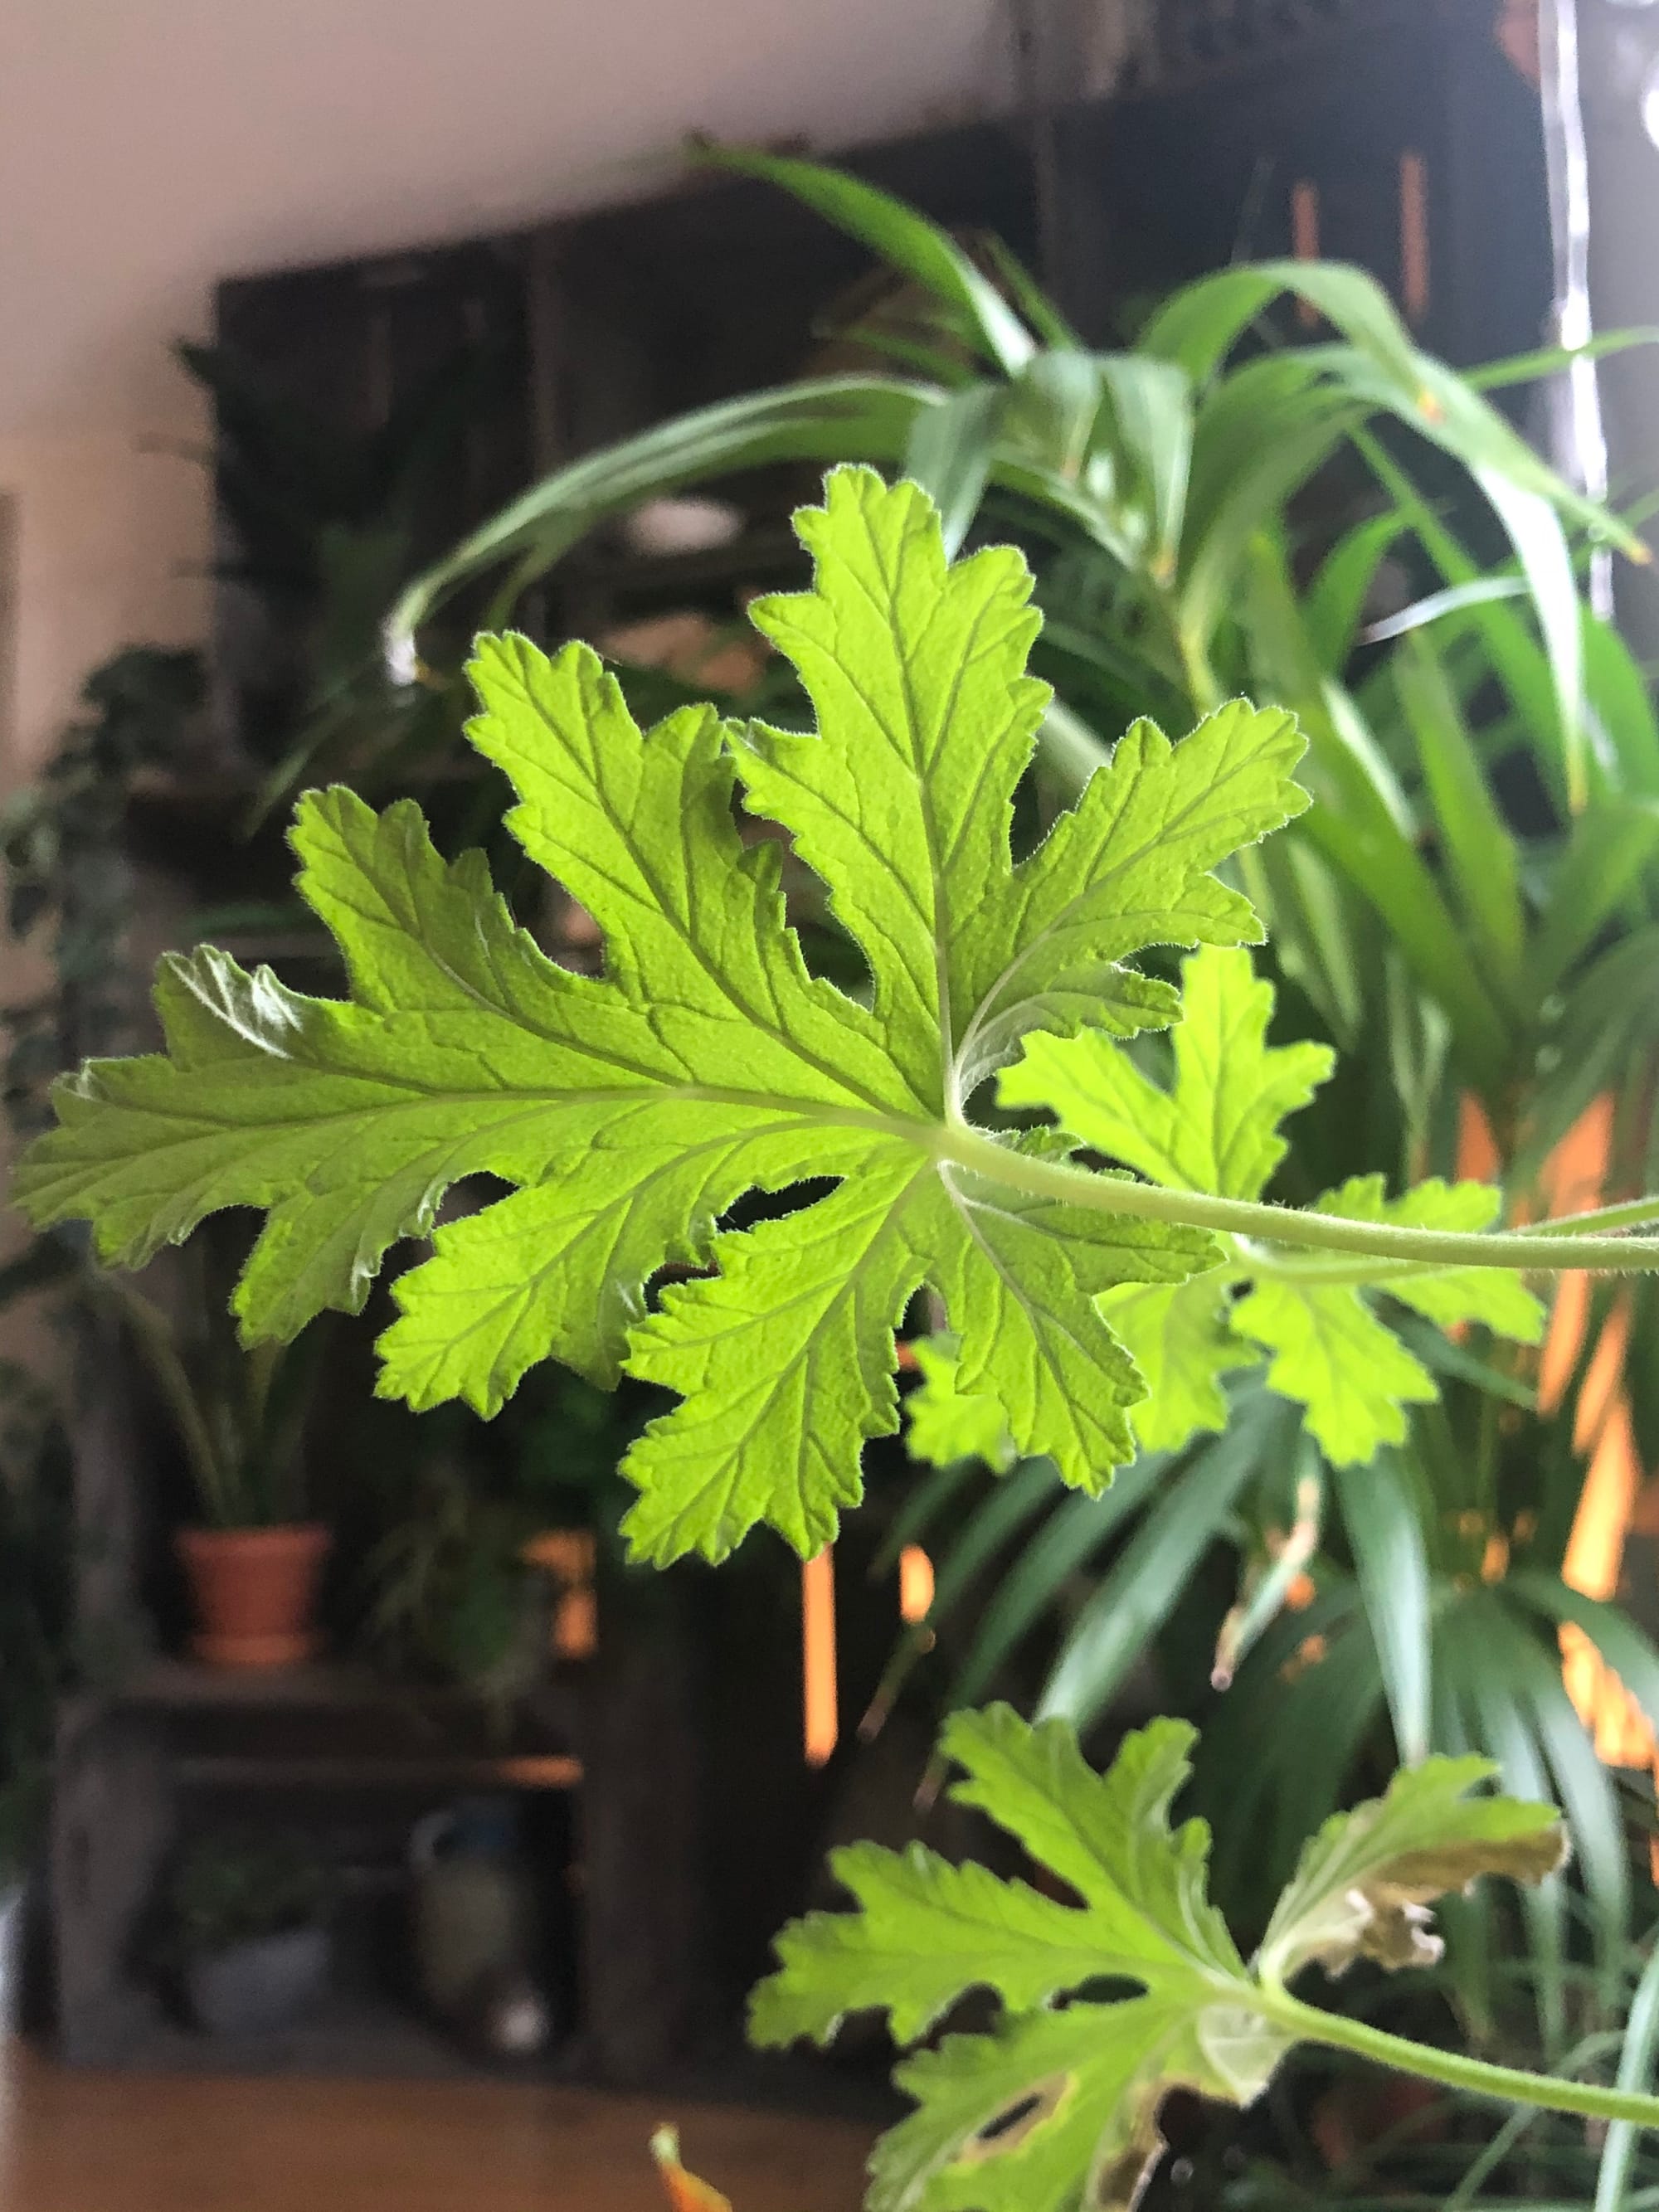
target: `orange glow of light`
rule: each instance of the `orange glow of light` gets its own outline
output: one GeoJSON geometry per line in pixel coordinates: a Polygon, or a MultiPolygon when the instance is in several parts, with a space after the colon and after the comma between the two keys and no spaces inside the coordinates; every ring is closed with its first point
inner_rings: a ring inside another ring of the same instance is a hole
{"type": "MultiPolygon", "coordinates": [[[[1625,1545],[1644,1487],[1626,1394],[1621,1387],[1631,1323],[1627,1303],[1620,1300],[1603,1322],[1574,1406],[1573,1445],[1589,1460],[1562,1570],[1565,1583],[1590,1597],[1613,1599],[1619,1587],[1625,1545]]],[[[1654,1765],[1659,1749],[1644,1716],[1584,1632],[1568,1624],[1559,1632],[1565,1685],[1604,1763],[1638,1768],[1654,1765]]],[[[1541,1178],[1547,1210],[1554,1217],[1588,1211],[1603,1201],[1612,1158],[1614,1102],[1605,1097],[1594,1102],[1552,1152],[1541,1178]]],[[[1583,1350],[1590,1322],[1590,1279],[1585,1273],[1572,1272],[1559,1276],[1539,1365],[1538,1394],[1540,1409],[1547,1415],[1561,1407],[1583,1350]]],[[[1485,1181],[1502,1180],[1503,1163],[1480,1103],[1467,1096],[1460,1103],[1458,1175],[1485,1181]]],[[[1493,1530],[1482,1564],[1483,1580],[1500,1579],[1508,1568],[1508,1540],[1493,1530]]]]}
{"type": "Polygon", "coordinates": [[[1486,1114],[1479,1099],[1466,1092],[1460,1099],[1456,1168],[1459,1177],[1492,1182],[1501,1178],[1503,1165],[1486,1114]]]}
{"type": "Polygon", "coordinates": [[[804,1753],[807,1765],[816,1767],[825,1765],[836,1747],[839,1735],[836,1601],[833,1551],[827,1547],[802,1566],[803,1706],[804,1753]]]}
{"type": "Polygon", "coordinates": [[[903,1547],[899,1559],[899,1608],[902,1622],[913,1626],[925,1620],[933,1603],[935,1580],[932,1561],[926,1551],[915,1544],[903,1547]]]}
{"type": "MultiPolygon", "coordinates": [[[[1622,1299],[1602,1323],[1574,1409],[1574,1448],[1589,1455],[1589,1463],[1563,1565],[1563,1578],[1570,1586],[1594,1598],[1612,1599],[1618,1590],[1625,1541],[1643,1483],[1629,1406],[1621,1382],[1628,1346],[1630,1310],[1622,1299]]],[[[1583,1632],[1569,1624],[1559,1632],[1565,1686],[1604,1763],[1619,1766],[1652,1767],[1659,1753],[1651,1728],[1626,1690],[1583,1632]]],[[[1614,1102],[1605,1097],[1593,1103],[1552,1155],[1544,1178],[1550,1212],[1558,1215],[1587,1211],[1602,1200],[1612,1158],[1614,1102]]],[[[1589,1322],[1589,1280],[1583,1272],[1560,1277],[1540,1364],[1539,1405],[1547,1413],[1559,1407],[1581,1353],[1589,1322]]]]}
{"type": "Polygon", "coordinates": [[[520,1555],[527,1564],[549,1575],[559,1587],[554,1609],[551,1640],[556,1656],[571,1660],[592,1657],[598,1645],[598,1609],[593,1581],[596,1562],[596,1544],[592,1532],[566,1529],[544,1531],[526,1543],[520,1555]]]}
{"type": "MultiPolygon", "coordinates": [[[[1595,1101],[1550,1156],[1543,1177],[1549,1211],[1553,1215],[1583,1212],[1599,1205],[1611,1155],[1613,1109],[1611,1098],[1595,1101]]],[[[1589,1316],[1590,1280],[1582,1271],[1559,1276],[1540,1366],[1539,1396],[1540,1409],[1550,1413],[1559,1405],[1582,1346],[1589,1316]]]]}
{"type": "Polygon", "coordinates": [[[1430,234],[1427,165],[1420,152],[1407,149],[1400,157],[1399,170],[1401,301],[1408,320],[1419,323],[1427,313],[1430,303],[1430,234]]]}

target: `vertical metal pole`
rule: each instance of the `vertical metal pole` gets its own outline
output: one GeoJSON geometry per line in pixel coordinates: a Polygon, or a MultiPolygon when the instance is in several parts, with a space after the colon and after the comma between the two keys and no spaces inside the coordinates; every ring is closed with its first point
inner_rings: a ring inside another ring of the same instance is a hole
{"type": "MultiPolygon", "coordinates": [[[[1568,348],[1587,347],[1593,331],[1589,276],[1590,207],[1588,155],[1582,101],[1577,0],[1539,0],[1540,85],[1555,278],[1553,308],[1557,343],[1568,348]]],[[[1574,361],[1565,374],[1565,407],[1558,432],[1557,465],[1593,497],[1604,500],[1608,491],[1608,457],[1595,362],[1588,357],[1574,361]]],[[[1611,557],[1604,549],[1593,555],[1589,588],[1597,614],[1609,618],[1613,611],[1611,557]]]]}

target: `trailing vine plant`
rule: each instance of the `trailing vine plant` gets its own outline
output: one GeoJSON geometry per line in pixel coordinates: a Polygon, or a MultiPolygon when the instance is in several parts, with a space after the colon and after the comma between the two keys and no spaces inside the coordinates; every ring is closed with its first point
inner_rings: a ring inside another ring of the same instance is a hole
{"type": "MultiPolygon", "coordinates": [[[[607,957],[599,977],[560,969],[512,921],[477,854],[444,863],[410,802],[376,813],[337,788],[302,799],[293,833],[303,896],[340,943],[350,1000],[310,999],[209,947],[164,962],[157,992],[166,1053],[88,1065],[58,1088],[58,1127],[30,1148],[15,1188],[37,1227],[85,1217],[106,1261],[133,1267],[220,1208],[249,1205],[268,1216],[234,1298],[249,1339],[289,1338],[325,1307],[356,1310],[395,1243],[430,1237],[431,1255],[398,1278],[379,1387],[421,1407],[459,1397],[492,1414],[535,1362],[554,1356],[604,1386],[624,1371],[678,1395],[627,1454],[635,1555],[722,1559],[760,1522],[810,1553],[860,1499],[862,1443],[897,1425],[895,1331],[924,1291],[955,1338],[951,1390],[1080,1490],[1100,1491],[1143,1437],[1222,1423],[1220,1374],[1261,1358],[1334,1458],[1364,1461],[1433,1383],[1388,1323],[1393,1309],[1530,1339],[1540,1326],[1529,1272],[1659,1269],[1659,1199],[1504,1230],[1495,1188],[1430,1180],[1396,1195],[1364,1177],[1295,1211],[1262,1199],[1291,1113],[1329,1066],[1321,1048],[1267,1046],[1270,996],[1243,950],[1261,933],[1227,863],[1304,807],[1292,717],[1233,701],[1176,744],[1142,720],[1033,851],[1015,856],[1012,805],[1048,696],[1024,668],[1036,628],[1022,556],[993,547],[951,566],[926,495],[849,468],[797,520],[816,581],[751,610],[812,699],[817,730],[793,734],[688,708],[642,735],[594,654],[577,644],[550,659],[519,636],[479,641],[471,741],[517,787],[511,832],[600,922],[607,957]],[[782,912],[778,842],[740,835],[738,805],[789,835],[869,965],[862,996],[809,975],[782,912]],[[434,1233],[443,1191],[481,1171],[514,1188],[434,1233]],[[744,1230],[721,1224],[752,1191],[793,1194],[793,1209],[744,1230]],[[1175,1027],[1174,1080],[1152,1082],[1132,1041],[1175,1027]],[[1131,963],[1155,946],[1189,946],[1182,989],[1131,963]]],[[[1540,1880],[1565,1850],[1554,1810],[1479,1793],[1485,1762],[1431,1759],[1313,1838],[1255,1958],[1247,1963],[1204,1893],[1207,1832],[1168,1824],[1190,1731],[1157,1721],[1095,1776],[1066,1729],[996,1710],[954,1718],[943,1741],[960,1796],[1010,1830],[1065,1899],[972,1866],[856,1845],[836,1863],[860,1910],[791,1929],[752,2014],[761,2041],[829,2035],[847,2012],[883,2006],[901,2043],[924,2036],[966,1989],[989,1986],[1006,2009],[993,2033],[950,2038],[900,2069],[917,2110],[877,2151],[871,2203],[881,2212],[1102,2212],[1133,2203],[1158,2147],[1157,2108],[1172,2082],[1248,2103],[1299,2039],[1338,2045],[1450,2085],[1589,2116],[1659,2124],[1659,2100],[1422,2048],[1305,2003],[1288,1985],[1306,1965],[1429,1959],[1428,1905],[1485,1872],[1540,1880]]]]}

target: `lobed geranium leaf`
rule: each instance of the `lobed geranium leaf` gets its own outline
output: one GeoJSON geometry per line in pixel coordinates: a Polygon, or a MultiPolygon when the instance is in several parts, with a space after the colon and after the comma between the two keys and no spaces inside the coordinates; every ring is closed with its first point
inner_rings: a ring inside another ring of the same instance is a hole
{"type": "Polygon", "coordinates": [[[1119,1284],[1176,1285],[1218,1256],[1208,1234],[1012,1187],[994,1169],[1022,1139],[980,1130],[981,1168],[949,1159],[963,1103],[1027,1031],[1096,1024],[1120,1035],[1173,1018],[1175,994],[1123,964],[1141,946],[1255,937],[1255,915],[1211,868],[1306,803],[1290,776],[1302,743],[1289,716],[1233,704],[1177,746],[1141,723],[1036,853],[1013,859],[1011,801],[1048,695],[1024,670],[1036,623],[1021,556],[994,548],[948,567],[933,507],[917,488],[847,469],[798,524],[816,564],[811,591],[760,602],[754,618],[798,667],[817,714],[812,734],[724,726],[712,708],[685,708],[642,734],[594,654],[574,646],[550,659],[520,637],[481,640],[472,672],[483,709],[469,736],[517,788],[511,834],[597,918],[605,937],[603,976],[565,973],[513,923],[475,854],[446,865],[406,803],[378,816],[340,790],[304,800],[294,831],[302,894],[337,936],[351,975],[348,1001],[309,999],[210,950],[166,963],[158,991],[167,1054],[89,1066],[59,1089],[60,1126],[21,1164],[15,1194],[38,1224],[89,1216],[104,1259],[134,1265],[218,1208],[248,1205],[268,1215],[235,1301],[248,1336],[291,1334],[326,1305],[356,1310],[398,1240],[432,1236],[432,1256],[399,1279],[380,1388],[424,1407],[456,1396],[493,1413],[534,1362],[553,1355],[605,1385],[624,1370],[684,1394],[629,1451],[635,1551],[661,1562],[693,1549],[719,1558],[762,1520],[811,1552],[859,1493],[862,1442],[896,1425],[893,1328],[924,1285],[945,1304],[966,1394],[994,1397],[1021,1450],[1050,1455],[1069,1483],[1097,1490],[1133,1448],[1127,1415],[1146,1386],[1097,1304],[1119,1284]],[[809,976],[781,905],[778,842],[739,832],[738,799],[788,833],[870,963],[871,1005],[809,976]],[[484,1172],[515,1188],[434,1229],[449,1185],[484,1172]],[[734,1232],[722,1220],[750,1192],[790,1193],[793,1212],[734,1232]],[[663,1267],[713,1272],[652,1293],[663,1267]]]}
{"type": "MultiPolygon", "coordinates": [[[[1281,1119],[1306,1104],[1331,1070],[1333,1054],[1314,1042],[1273,1048],[1265,1042],[1274,1002],[1272,986],[1255,977],[1248,952],[1207,946],[1182,963],[1182,1020],[1174,1036],[1172,1079],[1167,1091],[1098,1033],[1026,1038],[1021,1060],[1001,1073],[999,1095],[1007,1105],[1047,1105],[1076,1139],[1170,1187],[1255,1200],[1263,1192],[1285,1151],[1281,1119]]],[[[1139,1439],[1146,1449],[1177,1449],[1199,1431],[1223,1429],[1229,1415],[1220,1377],[1260,1356],[1227,1325],[1228,1276],[1215,1271],[1176,1286],[1127,1285],[1106,1295],[1102,1309],[1146,1376],[1149,1395],[1132,1416],[1139,1439]]]]}
{"type": "Polygon", "coordinates": [[[1169,1807],[1187,1776],[1192,1729],[1164,1719],[1127,1737],[1103,1777],[1088,1768],[1068,1728],[1054,1720],[1033,1728],[1005,1705],[952,1718],[940,1751],[964,1771],[952,1794],[1008,1829],[1069,1901],[913,1846],[902,1855],[860,1844],[831,1862],[859,1909],[809,1916],[778,1940],[779,1970],[754,1993],[750,2032],[763,2045],[830,2037],[848,2013],[884,2008],[901,2043],[928,2033],[970,1989],[994,1991],[1005,2011],[990,2033],[953,2036],[907,2060],[895,2076],[917,2109],[878,2144],[871,2163],[872,2212],[1122,2212],[1135,2203],[1161,2148],[1158,2111],[1177,2085],[1242,2106],[1259,2094],[1309,2019],[1278,2003],[1282,1978],[1314,1956],[1335,1966],[1360,1949],[1393,1966],[1423,1956],[1425,1906],[1444,1891],[1493,1871],[1534,1881],[1559,1865],[1564,1844],[1553,1808],[1468,1793],[1492,1771],[1480,1760],[1436,1760],[1397,1778],[1387,1796],[1329,1821],[1309,1846],[1256,1964],[1247,1967],[1205,1890],[1209,1833],[1200,1821],[1171,1829],[1169,1807]],[[1099,2001],[1103,1984],[1139,1986],[1115,2002],[1099,2001]]]}
{"type": "Polygon", "coordinates": [[[1169,1187],[1254,1199],[1262,1194],[1287,1146],[1279,1125],[1285,1115],[1306,1105],[1333,1068],[1331,1049],[1311,1042],[1273,1048],[1265,1042],[1275,999],[1271,984],[1255,978],[1248,951],[1206,947],[1182,962],[1182,1021],[1173,1036],[1173,1078],[1167,1091],[1156,1085],[1131,1058],[1095,1031],[1065,1039],[1039,1035],[1026,1039],[1023,1060],[1000,1077],[1000,1095],[1007,1105],[1047,1105],[1073,1138],[1169,1187]]]}
{"type": "MultiPolygon", "coordinates": [[[[1220,1377],[1268,1352],[1271,1387],[1305,1406],[1308,1427],[1335,1464],[1361,1463],[1406,1433],[1405,1406],[1436,1396],[1433,1378],[1376,1311],[1371,1300],[1382,1292],[1446,1327],[1474,1320],[1522,1341],[1537,1340],[1543,1311],[1518,1275],[1486,1269],[1377,1267],[1285,1259],[1272,1270],[1248,1251],[1174,1286],[1127,1283],[1103,1296],[1100,1308],[1147,1378],[1150,1395],[1132,1417],[1143,1447],[1176,1449],[1199,1430],[1223,1428],[1229,1411],[1220,1377]]],[[[998,1091],[1006,1105],[1047,1107],[1073,1138],[1170,1188],[1251,1199],[1261,1196],[1286,1150],[1280,1120],[1306,1104],[1333,1065],[1328,1049],[1311,1042],[1271,1048],[1266,1042],[1274,1002],[1271,986],[1255,978],[1247,951],[1206,945],[1183,962],[1182,1019],[1174,1034],[1172,1079],[1165,1090],[1101,1031],[1026,1036],[1019,1060],[1002,1071],[998,1091]]],[[[1355,1178],[1319,1199],[1312,1210],[1351,1218],[1460,1231],[1488,1227],[1499,1209],[1500,1194],[1485,1184],[1429,1180],[1393,1200],[1376,1176],[1355,1178]]]]}
{"type": "MultiPolygon", "coordinates": [[[[1401,1442],[1406,1433],[1405,1405],[1433,1400],[1437,1388],[1427,1370],[1377,1316],[1358,1282],[1322,1284],[1311,1268],[1304,1275],[1261,1279],[1231,1310],[1232,1328],[1269,1350],[1267,1379],[1273,1389],[1305,1404],[1309,1428],[1334,1465],[1364,1463],[1383,1444],[1401,1442]]],[[[1542,1331],[1544,1310],[1518,1276],[1463,1268],[1387,1272],[1375,1287],[1444,1326],[1478,1321],[1522,1341],[1536,1341],[1542,1331]]],[[[1314,1209],[1352,1219],[1393,1222],[1453,1231],[1483,1230],[1497,1218],[1501,1195],[1488,1185],[1429,1179],[1396,1199],[1387,1198],[1380,1175],[1352,1178],[1317,1200],[1314,1209]]]]}
{"type": "Polygon", "coordinates": [[[1361,1955],[1392,1968],[1436,1963],[1443,1947],[1429,1929],[1429,1908],[1442,1894],[1463,1889],[1478,1875],[1495,1872],[1528,1884],[1540,1881],[1564,1863],[1568,1848],[1565,1828],[1552,1806],[1469,1793],[1498,1772],[1494,1763],[1476,1756],[1431,1758],[1396,1775],[1384,1796],[1329,1818],[1306,1845],[1295,1875],[1279,1900],[1256,1962],[1264,1973],[1284,1981],[1311,1960],[1336,1974],[1361,1955]]]}
{"type": "Polygon", "coordinates": [[[907,1449],[913,1458],[945,1467],[962,1459],[979,1458],[1002,1474],[1014,1464],[1016,1451],[1000,1402],[989,1393],[969,1394],[959,1388],[960,1343],[950,1331],[912,1340],[909,1348],[923,1380],[905,1399],[907,1449]]]}

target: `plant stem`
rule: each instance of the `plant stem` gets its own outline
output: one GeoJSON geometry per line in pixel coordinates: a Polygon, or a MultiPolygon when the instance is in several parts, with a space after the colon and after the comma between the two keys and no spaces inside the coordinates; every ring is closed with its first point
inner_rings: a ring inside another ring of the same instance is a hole
{"type": "Polygon", "coordinates": [[[1507,2102],[1659,2130],[1659,2097],[1626,2088],[1508,2068],[1395,2036],[1364,2022],[1309,2006],[1283,1992],[1263,1990],[1264,2011],[1301,2039],[1341,2050],[1451,2088],[1507,2102]]]}
{"type": "Polygon", "coordinates": [[[1528,1226],[1516,1233],[1534,1237],[1555,1237],[1571,1232],[1597,1231],[1642,1225],[1659,1220],[1659,1196],[1650,1194],[1641,1197],[1601,1208],[1528,1226]]]}
{"type": "Polygon", "coordinates": [[[930,1147],[941,1164],[955,1164],[997,1183],[1064,1204],[1285,1244],[1436,1267],[1496,1267],[1518,1271],[1574,1268],[1611,1273],[1659,1269],[1659,1239],[1583,1235],[1573,1222],[1546,1224],[1528,1231],[1443,1232],[1220,1197],[1108,1176],[1017,1152],[964,1122],[952,1122],[929,1130],[930,1147]],[[1546,1261],[1540,1253],[1540,1239],[1545,1227],[1550,1231],[1546,1261]]]}

